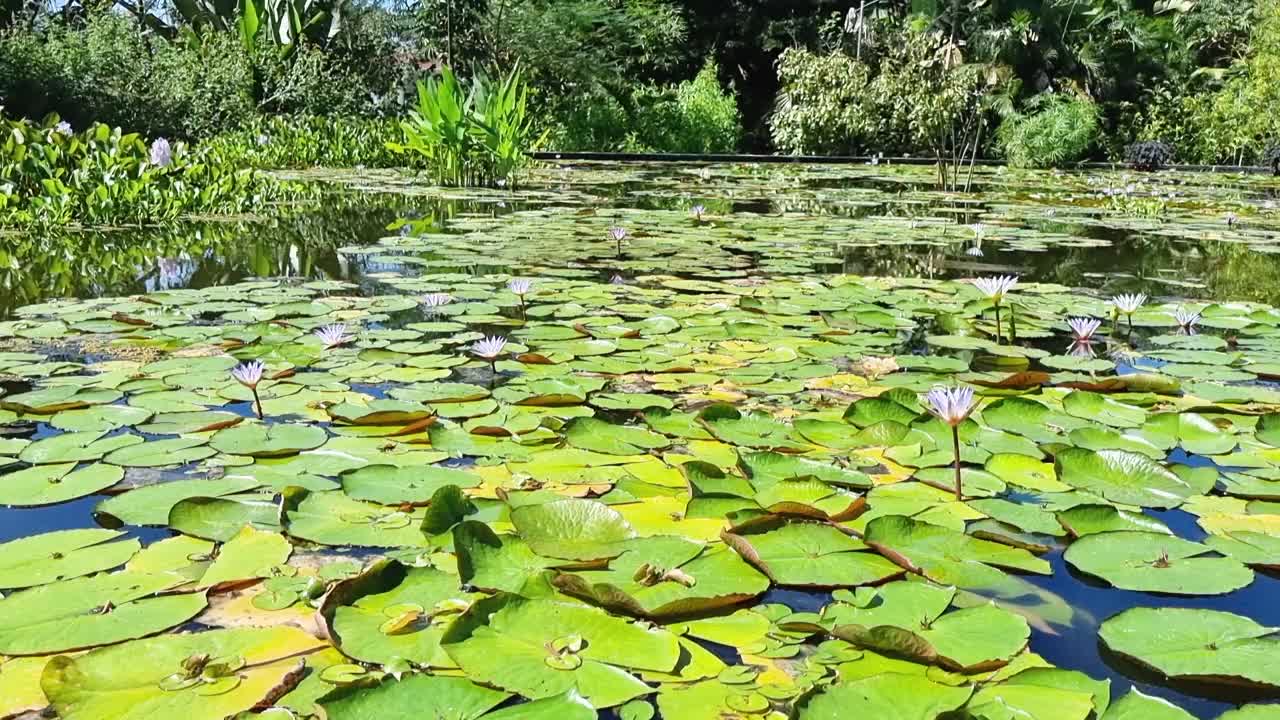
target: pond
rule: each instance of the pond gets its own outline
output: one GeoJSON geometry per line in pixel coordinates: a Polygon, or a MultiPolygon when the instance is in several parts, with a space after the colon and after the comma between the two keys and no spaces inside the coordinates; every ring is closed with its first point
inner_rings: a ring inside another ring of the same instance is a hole
{"type": "Polygon", "coordinates": [[[294,175],[326,188],[321,208],[282,207],[276,216],[50,236],[0,235],[0,621],[0,718],[52,707],[64,719],[181,714],[199,720],[256,710],[266,717],[405,718],[446,711],[459,718],[826,718],[864,713],[891,717],[1166,718],[1273,717],[1280,694],[1280,583],[1280,275],[1275,181],[1267,176],[976,171],[970,193],[937,192],[928,167],[560,164],[544,165],[519,189],[435,189],[392,171],[314,171],[294,175]],[[925,395],[938,388],[977,392],[952,414],[925,395]]]}

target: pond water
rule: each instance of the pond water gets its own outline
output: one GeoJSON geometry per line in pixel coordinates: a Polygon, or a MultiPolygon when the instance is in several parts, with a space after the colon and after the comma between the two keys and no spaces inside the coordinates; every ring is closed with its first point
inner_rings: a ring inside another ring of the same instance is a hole
{"type": "Polygon", "coordinates": [[[1280,216],[1269,176],[976,171],[969,193],[934,190],[929,167],[582,165],[543,166],[519,189],[437,189],[390,171],[315,171],[295,175],[326,188],[319,208],[282,208],[277,216],[62,235],[0,237],[0,544],[0,659],[0,718],[52,704],[64,718],[93,718],[151,701],[199,718],[236,714],[285,689],[279,717],[397,716],[429,695],[487,718],[582,713],[573,689],[608,717],[755,718],[885,712],[874,697],[921,697],[920,718],[960,709],[971,718],[1102,718],[1107,705],[1075,670],[1110,684],[1111,717],[1186,717],[1129,691],[1166,699],[1199,719],[1280,698],[1280,602],[1280,390],[1280,216]],[[928,413],[922,392],[961,383],[978,390],[979,409],[959,426],[964,501],[954,499],[951,428],[928,413]],[[156,655],[137,697],[106,672],[115,652],[156,655]],[[1008,273],[1021,280],[995,303],[971,279],[1008,273]],[[228,371],[252,359],[266,363],[263,380],[238,383],[228,371]],[[1084,342],[1072,342],[1067,317],[1098,318],[1084,342]],[[1136,312],[1116,312],[1111,296],[1147,294],[1136,312]],[[507,338],[490,360],[476,344],[489,335],[507,338]],[[96,646],[74,661],[49,658],[96,646]],[[517,295],[510,278],[534,281],[517,295]]]}

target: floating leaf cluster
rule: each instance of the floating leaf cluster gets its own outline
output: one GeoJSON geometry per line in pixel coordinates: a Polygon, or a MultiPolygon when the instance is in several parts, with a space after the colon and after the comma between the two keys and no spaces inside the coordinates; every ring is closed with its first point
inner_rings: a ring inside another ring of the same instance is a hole
{"type": "MultiPolygon", "coordinates": [[[[405,236],[387,247],[438,244],[443,260],[410,277],[388,273],[378,294],[337,282],[262,282],[29,306],[0,327],[0,503],[21,509],[76,502],[97,521],[0,543],[0,718],[50,707],[59,718],[230,717],[255,710],[277,718],[591,718],[608,708],[624,718],[942,717],[1056,719],[1182,717],[1173,705],[1051,664],[1038,654],[1033,631],[1065,633],[1091,622],[1043,586],[1058,551],[1075,571],[1116,588],[1146,593],[1143,604],[1101,624],[1104,647],[1167,678],[1280,687],[1272,629],[1222,611],[1161,607],[1163,595],[1215,596],[1249,586],[1280,561],[1280,393],[1265,382],[1280,376],[1280,310],[1256,303],[1145,303],[1121,319],[1110,300],[1060,286],[1019,281],[994,299],[971,282],[800,275],[767,279],[732,271],[693,279],[634,266],[625,285],[584,266],[544,272],[464,271],[456,237],[405,236]],[[930,412],[928,392],[965,387],[966,411],[944,420],[930,412]],[[1182,539],[1149,511],[1179,509],[1193,515],[1205,536],[1182,539]],[[1067,352],[1079,317],[1097,318],[1084,354],[1067,352]]],[[[635,223],[617,244],[602,223],[590,240],[601,263],[661,251],[664,240],[635,223]]]]}

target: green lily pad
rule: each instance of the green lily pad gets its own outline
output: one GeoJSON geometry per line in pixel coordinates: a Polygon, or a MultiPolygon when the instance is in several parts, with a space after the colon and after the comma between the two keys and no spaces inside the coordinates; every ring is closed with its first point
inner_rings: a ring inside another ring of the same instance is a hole
{"type": "Polygon", "coordinates": [[[798,720],[836,720],[853,716],[892,718],[933,718],[957,710],[966,704],[973,692],[972,686],[953,687],[936,683],[921,676],[886,673],[829,687],[808,701],[799,711],[798,720]]]}
{"type": "Polygon", "coordinates": [[[545,600],[531,600],[510,596],[502,596],[478,602],[449,628],[443,639],[443,647],[469,678],[537,699],[575,690],[597,708],[608,708],[649,693],[651,689],[627,670],[672,671],[682,655],[676,637],[665,630],[641,627],[594,608],[545,600]]]}
{"type": "Polygon", "coordinates": [[[98,463],[76,469],[77,462],[39,465],[7,474],[0,478],[0,505],[28,507],[54,504],[78,498],[104,490],[118,483],[124,476],[124,468],[98,463]]]}
{"type": "Polygon", "coordinates": [[[446,485],[451,485],[461,488],[471,488],[480,484],[480,476],[465,471],[435,466],[424,466],[368,465],[342,472],[341,480],[345,493],[353,498],[388,505],[407,503],[420,504],[429,501],[433,494],[446,485]]]}
{"type": "Polygon", "coordinates": [[[1025,648],[1030,635],[1030,628],[1023,617],[989,603],[945,613],[955,597],[955,589],[934,586],[927,583],[899,581],[887,584],[859,597],[860,606],[838,603],[823,610],[823,621],[833,624],[832,635],[861,646],[926,663],[939,663],[949,668],[969,672],[1002,666],[1025,648]]]}
{"type": "Polygon", "coordinates": [[[320,648],[323,644],[299,629],[288,627],[240,628],[151,638],[120,646],[98,650],[78,657],[62,656],[53,659],[44,671],[42,685],[59,717],[69,720],[95,720],[108,717],[120,720],[140,720],[163,717],[181,717],[196,720],[222,720],[270,701],[295,682],[304,668],[300,655],[320,648]]]}
{"type": "Polygon", "coordinates": [[[626,549],[625,542],[636,536],[636,532],[621,514],[600,502],[574,498],[567,498],[546,503],[515,508],[511,513],[511,521],[519,534],[534,552],[544,556],[569,560],[594,560],[617,556],[626,549]]]}
{"type": "Polygon", "coordinates": [[[1248,618],[1226,612],[1202,609],[1136,607],[1106,620],[1100,627],[1099,636],[1110,651],[1123,655],[1172,679],[1185,679],[1208,683],[1249,684],[1271,687],[1280,686],[1280,666],[1270,661],[1280,649],[1280,641],[1272,637],[1276,629],[1263,626],[1248,618]]]}
{"type": "Polygon", "coordinates": [[[0,588],[13,589],[25,588],[78,577],[105,570],[122,565],[140,549],[140,544],[135,538],[114,542],[123,533],[101,529],[76,529],[50,532],[21,538],[0,544],[0,588]]]}
{"type": "Polygon", "coordinates": [[[327,441],[328,435],[323,428],[310,425],[286,424],[242,424],[238,426],[217,431],[208,442],[213,449],[223,453],[265,458],[280,457],[318,448],[327,441]]]}
{"type": "Polygon", "coordinates": [[[819,587],[841,587],[878,583],[901,574],[903,569],[873,552],[868,552],[865,543],[842,532],[836,526],[807,522],[769,522],[768,527],[754,528],[759,532],[724,532],[721,537],[741,555],[769,576],[774,582],[784,586],[819,587]]]}
{"type": "Polygon", "coordinates": [[[1082,571],[1102,578],[1121,589],[1184,595],[1210,595],[1223,594],[1249,585],[1254,579],[1253,572],[1236,560],[1228,557],[1203,557],[1215,549],[1201,544],[1158,533],[1123,531],[1115,531],[1088,535],[1073,542],[1063,555],[1066,561],[1082,571]]]}
{"type": "Polygon", "coordinates": [[[393,560],[377,562],[361,574],[338,583],[326,596],[319,610],[328,635],[345,655],[359,661],[384,665],[407,661],[417,666],[443,668],[454,667],[454,663],[440,647],[440,640],[448,623],[465,610],[476,596],[460,590],[458,577],[433,568],[407,567],[393,560]]]}
{"type": "Polygon", "coordinates": [[[205,608],[206,601],[203,593],[156,595],[184,582],[181,577],[174,575],[119,572],[66,580],[21,591],[0,600],[0,654],[13,655],[47,654],[117,643],[150,635],[187,621],[205,608]]]}
{"type": "Polygon", "coordinates": [[[1181,504],[1195,492],[1187,483],[1162,465],[1142,455],[1116,450],[1094,451],[1069,447],[1056,455],[1056,462],[1059,479],[1068,485],[1095,493],[1115,503],[1157,508],[1172,508],[1181,504]]]}

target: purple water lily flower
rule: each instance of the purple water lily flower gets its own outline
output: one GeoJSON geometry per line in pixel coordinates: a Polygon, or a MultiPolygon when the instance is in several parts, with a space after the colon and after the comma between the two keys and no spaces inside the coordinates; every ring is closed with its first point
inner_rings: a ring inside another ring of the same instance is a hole
{"type": "Polygon", "coordinates": [[[952,428],[953,440],[955,480],[955,497],[957,501],[963,500],[963,494],[961,468],[961,457],[958,426],[966,420],[976,407],[973,389],[966,386],[948,388],[938,387],[926,394],[925,398],[930,412],[952,428]]]}
{"type": "Polygon", "coordinates": [[[258,394],[257,387],[265,372],[265,363],[259,360],[240,364],[231,370],[231,375],[239,382],[250,389],[253,395],[255,412],[259,420],[263,418],[261,402],[258,394]]]}
{"type": "Polygon", "coordinates": [[[1076,341],[1081,342],[1089,342],[1101,325],[1101,320],[1093,318],[1075,317],[1067,319],[1067,323],[1071,330],[1076,341]]]}
{"type": "Polygon", "coordinates": [[[326,348],[331,348],[338,347],[353,340],[353,336],[347,334],[347,326],[344,324],[330,324],[317,329],[312,333],[320,339],[326,348]]]}

